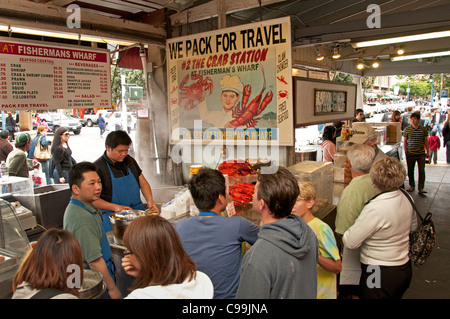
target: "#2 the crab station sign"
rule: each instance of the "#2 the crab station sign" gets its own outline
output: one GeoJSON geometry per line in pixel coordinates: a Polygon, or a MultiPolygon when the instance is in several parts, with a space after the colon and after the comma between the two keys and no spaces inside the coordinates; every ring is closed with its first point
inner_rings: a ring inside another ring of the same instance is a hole
{"type": "Polygon", "coordinates": [[[110,64],[109,52],[105,50],[66,45],[62,46],[53,43],[5,38],[0,38],[0,109],[4,111],[27,110],[41,110],[87,108],[107,108],[111,106],[110,64]]]}
{"type": "Polygon", "coordinates": [[[168,90],[169,115],[172,132],[171,142],[176,143],[182,140],[223,141],[261,141],[274,142],[280,145],[293,145],[292,93],[290,19],[287,17],[171,39],[167,40],[168,90]]]}

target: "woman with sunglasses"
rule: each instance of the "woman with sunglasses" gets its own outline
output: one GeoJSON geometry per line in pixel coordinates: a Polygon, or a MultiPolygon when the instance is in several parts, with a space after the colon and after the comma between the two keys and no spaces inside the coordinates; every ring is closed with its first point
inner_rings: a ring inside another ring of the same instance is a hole
{"type": "Polygon", "coordinates": [[[70,133],[67,128],[63,127],[59,127],[55,132],[54,137],[51,148],[52,159],[53,163],[52,166],[55,167],[49,171],[53,173],[53,178],[56,184],[68,183],[68,176],[69,172],[72,167],[76,162],[72,157],[72,152],[68,144],[70,133]]]}

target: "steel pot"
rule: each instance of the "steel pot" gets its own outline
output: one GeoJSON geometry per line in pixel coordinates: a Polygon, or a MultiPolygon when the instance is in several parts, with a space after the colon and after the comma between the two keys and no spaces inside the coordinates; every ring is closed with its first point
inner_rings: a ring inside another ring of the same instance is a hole
{"type": "Polygon", "coordinates": [[[103,281],[103,277],[101,273],[97,271],[92,270],[84,269],[83,280],[82,286],[79,290],[80,294],[80,299],[105,299],[107,296],[106,284],[103,281]]]}
{"type": "Polygon", "coordinates": [[[119,212],[111,214],[109,218],[111,222],[114,236],[114,240],[116,244],[123,245],[123,236],[127,227],[133,220],[142,216],[145,216],[149,214],[147,211],[137,210],[124,210],[119,212]]]}

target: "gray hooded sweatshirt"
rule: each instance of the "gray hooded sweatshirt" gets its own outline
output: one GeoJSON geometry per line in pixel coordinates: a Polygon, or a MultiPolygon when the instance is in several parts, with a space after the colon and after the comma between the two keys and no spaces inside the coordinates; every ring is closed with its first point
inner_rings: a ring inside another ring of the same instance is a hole
{"type": "Polygon", "coordinates": [[[315,299],[317,295],[317,274],[318,252],[318,242],[314,233],[308,225],[299,217],[291,214],[286,218],[263,226],[258,234],[258,239],[244,257],[241,270],[241,276],[236,298],[241,299],[315,299]]]}

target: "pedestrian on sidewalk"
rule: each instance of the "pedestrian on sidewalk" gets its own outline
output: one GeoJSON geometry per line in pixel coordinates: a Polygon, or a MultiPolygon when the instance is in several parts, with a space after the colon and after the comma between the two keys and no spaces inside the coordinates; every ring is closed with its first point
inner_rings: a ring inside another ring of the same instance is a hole
{"type": "Polygon", "coordinates": [[[437,163],[438,150],[440,149],[440,139],[437,135],[436,137],[436,131],[433,131],[429,134],[432,135],[428,137],[429,148],[431,153],[430,159],[430,163],[431,165],[432,160],[434,164],[438,164],[437,163]]]}
{"type": "Polygon", "coordinates": [[[102,117],[102,113],[99,113],[98,120],[98,126],[100,130],[100,137],[103,138],[103,134],[105,131],[106,124],[105,123],[105,119],[106,118],[102,117]]]}
{"type": "Polygon", "coordinates": [[[419,194],[423,194],[427,192],[424,190],[425,180],[425,158],[429,156],[428,131],[424,126],[420,125],[420,112],[413,112],[410,117],[411,125],[407,126],[403,132],[404,142],[404,147],[407,165],[408,177],[410,187],[406,190],[410,192],[415,191],[415,179],[414,175],[415,163],[417,162],[419,174],[418,184],[419,194]]]}
{"type": "Polygon", "coordinates": [[[446,147],[446,160],[447,164],[450,164],[450,133],[449,120],[450,116],[447,116],[447,119],[445,123],[444,124],[442,132],[444,140],[444,147],[446,147]]]}

